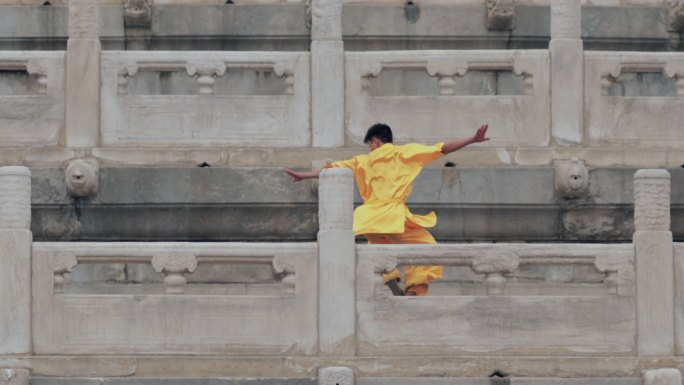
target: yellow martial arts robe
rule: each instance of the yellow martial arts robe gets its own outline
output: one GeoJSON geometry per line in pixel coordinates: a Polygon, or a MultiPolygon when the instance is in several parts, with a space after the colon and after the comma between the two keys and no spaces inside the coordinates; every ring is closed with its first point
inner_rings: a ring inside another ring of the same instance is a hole
{"type": "MultiPolygon", "coordinates": [[[[364,235],[372,244],[407,243],[436,243],[433,237],[425,228],[434,227],[437,219],[434,212],[424,215],[417,215],[410,212],[405,203],[412,190],[412,183],[424,166],[442,156],[442,142],[432,146],[414,144],[397,146],[387,143],[367,154],[359,155],[349,160],[331,163],[325,167],[346,167],[351,169],[354,173],[358,188],[364,203],[355,210],[354,215],[353,228],[356,235],[364,235]]],[[[406,287],[424,284],[442,277],[443,271],[442,266],[406,266],[406,287]]],[[[384,276],[386,281],[400,277],[400,273],[396,270],[384,276]]]]}

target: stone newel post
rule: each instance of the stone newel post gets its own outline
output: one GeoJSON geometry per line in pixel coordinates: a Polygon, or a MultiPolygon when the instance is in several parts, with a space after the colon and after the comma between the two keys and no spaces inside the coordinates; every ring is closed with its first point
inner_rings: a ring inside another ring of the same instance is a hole
{"type": "Polygon", "coordinates": [[[100,36],[100,0],[69,0],[69,38],[67,43],[66,64],[66,146],[71,147],[94,147],[98,144],[100,121],[100,55],[101,51],[100,36]]]}
{"type": "Polygon", "coordinates": [[[552,135],[556,143],[570,145],[582,142],[583,123],[584,77],[584,66],[583,43],[581,39],[581,9],[580,0],[552,0],[551,9],[551,39],[549,47],[551,62],[551,100],[552,122],[552,135]]]}
{"type": "Polygon", "coordinates": [[[664,170],[638,170],[634,176],[635,221],[634,245],[635,249],[637,286],[637,342],[639,355],[650,356],[674,356],[674,280],[673,241],[670,229],[670,174],[664,170]]]}
{"type": "Polygon", "coordinates": [[[320,176],[319,195],[319,230],[318,235],[319,257],[319,337],[320,355],[355,355],[355,277],[356,259],[354,235],[352,228],[353,214],[353,181],[352,172],[345,168],[324,169],[320,176]]]}
{"type": "Polygon", "coordinates": [[[312,142],[314,147],[338,147],[344,145],[344,108],[345,102],[344,85],[344,47],[342,39],[342,0],[311,0],[312,29],[311,62],[312,134],[312,142]]]}
{"type": "Polygon", "coordinates": [[[7,354],[25,354],[31,352],[31,261],[32,235],[30,231],[31,207],[31,173],[27,167],[0,167],[0,310],[0,355],[7,354]]]}

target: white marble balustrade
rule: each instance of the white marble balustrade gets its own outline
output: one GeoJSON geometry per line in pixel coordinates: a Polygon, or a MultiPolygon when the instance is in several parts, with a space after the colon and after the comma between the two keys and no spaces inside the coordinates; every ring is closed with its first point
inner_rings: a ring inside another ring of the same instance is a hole
{"type": "Polygon", "coordinates": [[[384,122],[393,127],[396,140],[401,141],[436,142],[471,135],[474,129],[485,123],[497,129],[488,146],[548,146],[550,142],[550,112],[549,53],[544,50],[531,50],[521,51],[509,50],[505,51],[402,51],[380,52],[345,52],[346,75],[347,140],[355,144],[361,144],[367,128],[375,122],[384,122]],[[370,83],[388,69],[425,71],[438,82],[439,95],[372,95],[369,91],[370,83]],[[508,71],[522,77],[522,91],[520,95],[458,95],[455,89],[458,78],[473,70],[492,71],[508,71]]]}
{"type": "Polygon", "coordinates": [[[121,353],[253,354],[268,355],[288,353],[293,355],[312,354],[317,351],[317,246],[310,243],[249,244],[245,243],[67,243],[36,242],[33,246],[33,339],[35,352],[42,354],[98,354],[121,353]],[[64,274],[70,272],[79,264],[104,264],[108,263],[151,263],[156,271],[165,274],[166,292],[141,294],[78,294],[64,293],[64,274]],[[212,295],[184,294],[185,276],[192,273],[198,264],[242,264],[272,264],[275,273],[281,275],[284,288],[281,295],[212,295]]]}
{"type": "Polygon", "coordinates": [[[636,329],[635,310],[635,278],[633,266],[634,252],[633,245],[549,244],[442,244],[438,245],[358,245],[357,289],[358,331],[358,352],[363,355],[422,354],[466,355],[473,354],[570,354],[574,355],[611,353],[620,354],[633,352],[636,329]],[[425,298],[392,296],[383,286],[381,275],[398,265],[421,265],[466,266],[485,277],[486,295],[429,296],[425,298]],[[521,265],[561,266],[590,265],[603,274],[605,290],[601,295],[572,294],[520,295],[508,290],[507,277],[518,270],[521,265]]]}
{"type": "Polygon", "coordinates": [[[101,120],[102,142],[106,146],[222,146],[299,147],[308,145],[311,141],[309,118],[310,104],[310,93],[309,54],[293,52],[153,52],[108,51],[102,53],[102,113],[101,120]],[[215,80],[230,71],[267,71],[283,78],[286,86],[283,94],[273,95],[216,95],[214,91],[215,80]],[[143,71],[181,71],[194,78],[197,84],[195,93],[184,95],[136,95],[127,93],[127,82],[143,71]]]}
{"type": "Polygon", "coordinates": [[[680,53],[610,52],[585,52],[585,130],[588,136],[586,146],[618,146],[681,147],[684,143],[684,139],[681,133],[681,123],[684,118],[684,54],[680,53]],[[648,73],[661,74],[665,78],[675,82],[675,96],[650,96],[638,95],[630,96],[610,95],[609,91],[614,82],[625,74],[648,73]]]}
{"type": "Polygon", "coordinates": [[[27,81],[36,83],[25,86],[36,92],[20,95],[11,93],[0,95],[0,147],[19,146],[57,146],[65,123],[65,55],[63,51],[45,52],[37,52],[19,51],[15,52],[3,51],[0,55],[0,71],[23,71],[31,77],[27,81]]]}

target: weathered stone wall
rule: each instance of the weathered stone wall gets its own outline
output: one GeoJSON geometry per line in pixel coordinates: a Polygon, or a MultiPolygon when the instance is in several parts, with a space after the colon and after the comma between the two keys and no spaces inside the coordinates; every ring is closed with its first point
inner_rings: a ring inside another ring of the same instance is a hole
{"type": "MultiPolygon", "coordinates": [[[[64,181],[64,170],[59,168],[33,168],[33,232],[38,240],[313,240],[318,229],[316,193],[309,182],[294,184],[277,168],[106,168],[100,169],[99,193],[91,197],[75,198],[70,196],[64,181]]],[[[409,204],[417,212],[436,210],[440,220],[433,232],[440,241],[506,240],[545,241],[630,241],[633,230],[632,169],[594,169],[589,172],[588,191],[576,198],[563,198],[554,187],[554,170],[549,168],[466,169],[432,167],[425,170],[417,180],[409,204]]],[[[673,169],[672,229],[675,239],[684,239],[684,190],[684,171],[673,169]]]]}
{"type": "MultiPolygon", "coordinates": [[[[227,4],[223,1],[213,2],[191,7],[186,3],[154,2],[149,28],[145,28],[143,45],[131,46],[136,36],[124,25],[123,6],[103,1],[102,14],[102,49],[207,50],[308,50],[311,36],[305,1],[279,1],[268,3],[246,1],[227,4]]],[[[514,26],[512,30],[487,30],[487,9],[483,1],[455,1],[420,1],[420,17],[414,22],[408,21],[401,1],[345,3],[342,21],[342,30],[346,50],[358,51],[400,49],[469,49],[544,48],[548,45],[550,33],[550,1],[516,1],[514,26]]],[[[586,4],[582,11],[583,25],[582,36],[587,50],[639,50],[654,51],[679,50],[679,34],[669,32],[668,9],[664,1],[624,0],[603,0],[586,4]]],[[[28,6],[4,5],[0,14],[0,50],[64,49],[67,37],[67,9],[58,2],[52,1],[53,6],[40,6],[41,1],[28,6]]]]}

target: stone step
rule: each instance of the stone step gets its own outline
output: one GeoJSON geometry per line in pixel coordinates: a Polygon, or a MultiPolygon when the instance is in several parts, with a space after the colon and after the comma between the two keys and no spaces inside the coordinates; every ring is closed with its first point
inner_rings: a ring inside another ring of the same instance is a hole
{"type": "Polygon", "coordinates": [[[316,385],[316,379],[308,378],[65,378],[43,377],[35,377],[30,380],[30,385],[316,385]]]}
{"type": "MultiPolygon", "coordinates": [[[[384,377],[382,378],[356,378],[356,385],[642,385],[642,380],[638,378],[504,378],[471,378],[467,377],[435,378],[402,378],[384,377]]],[[[30,385],[317,385],[317,380],[313,378],[71,378],[35,377],[30,380],[30,385]]]]}

